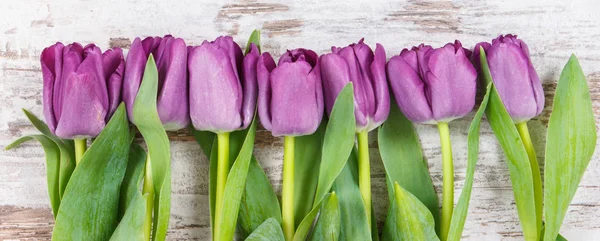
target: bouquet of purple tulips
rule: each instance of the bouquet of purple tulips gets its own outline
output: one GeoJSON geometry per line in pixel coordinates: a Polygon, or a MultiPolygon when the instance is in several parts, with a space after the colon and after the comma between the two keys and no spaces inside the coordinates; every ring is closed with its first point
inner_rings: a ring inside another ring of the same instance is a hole
{"type": "Polygon", "coordinates": [[[277,63],[269,52],[261,52],[260,33],[254,30],[244,50],[227,35],[197,46],[187,46],[184,40],[170,36],[135,38],[125,58],[120,48],[103,51],[94,45],[56,43],[42,52],[44,122],[25,109],[26,115],[41,134],[22,137],[6,148],[12,148],[29,139],[39,140],[46,154],[48,191],[55,222],[52,240],[166,240],[170,214],[171,176],[171,154],[167,132],[190,128],[203,151],[210,160],[209,187],[210,221],[213,240],[230,241],[234,239],[286,241],[321,240],[460,240],[468,209],[479,150],[479,132],[484,113],[506,156],[517,209],[526,241],[565,240],[558,233],[568,207],[595,149],[596,129],[587,82],[576,57],[571,55],[558,82],[547,130],[545,159],[538,160],[526,122],[544,112],[545,96],[526,44],[514,35],[505,35],[467,50],[458,40],[438,48],[423,44],[402,51],[388,60],[383,46],[377,43],[374,50],[362,40],[344,47],[332,47],[330,52],[320,56],[312,50],[300,48],[282,52],[277,63]],[[253,148],[258,119],[264,128],[284,141],[281,199],[275,192],[253,153],[253,148]],[[438,125],[442,160],[443,173],[441,209],[413,124],[438,125]],[[451,141],[450,121],[467,116],[478,105],[468,131],[468,160],[466,176],[458,201],[454,197],[454,168],[451,141]],[[371,132],[377,129],[378,149],[385,168],[389,205],[383,226],[378,226],[371,198],[371,132]],[[540,175],[540,161],[544,164],[545,178],[540,175]],[[477,102],[478,89],[485,95],[477,102]],[[144,141],[134,138],[139,131],[144,141]]]}

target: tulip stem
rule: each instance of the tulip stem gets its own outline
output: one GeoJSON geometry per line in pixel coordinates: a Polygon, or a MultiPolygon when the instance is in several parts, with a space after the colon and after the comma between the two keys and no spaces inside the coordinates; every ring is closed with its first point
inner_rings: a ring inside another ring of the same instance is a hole
{"type": "Polygon", "coordinates": [[[538,237],[540,235],[542,226],[543,191],[542,186],[542,182],[540,170],[538,163],[537,158],[532,142],[528,129],[526,121],[515,125],[518,131],[528,155],[529,160],[532,173],[534,191],[534,195],[536,216],[536,225],[538,237]]]}
{"type": "Polygon", "coordinates": [[[293,240],[295,228],[294,219],[294,153],[295,141],[293,136],[284,136],[284,150],[283,173],[282,203],[282,208],[283,228],[285,239],[287,241],[293,240]]]}
{"type": "Polygon", "coordinates": [[[224,133],[218,133],[217,136],[218,153],[217,168],[217,176],[215,208],[214,231],[214,235],[213,240],[220,240],[221,233],[220,232],[220,223],[222,218],[223,208],[223,198],[228,174],[230,166],[229,163],[229,131],[224,133]]]}
{"type": "Polygon", "coordinates": [[[145,166],[144,180],[143,187],[143,194],[148,196],[146,200],[146,210],[145,219],[143,227],[144,235],[145,240],[151,240],[151,234],[153,217],[154,203],[154,192],[155,194],[154,187],[152,177],[152,170],[151,166],[150,155],[147,155],[145,166]]]}
{"type": "Polygon", "coordinates": [[[444,122],[438,122],[438,128],[440,137],[441,145],[442,156],[443,172],[443,183],[442,206],[442,216],[441,225],[440,240],[443,241],[447,240],[448,235],[452,217],[454,202],[454,176],[452,152],[448,123],[444,122]]]}
{"type": "Polygon", "coordinates": [[[359,187],[363,200],[369,226],[371,226],[371,185],[370,166],[370,162],[368,140],[368,131],[364,130],[357,134],[358,150],[359,180],[359,187]]]}
{"type": "Polygon", "coordinates": [[[85,138],[76,138],[75,140],[74,138],[75,156],[75,164],[78,165],[82,158],[87,148],[87,139],[85,138]]]}

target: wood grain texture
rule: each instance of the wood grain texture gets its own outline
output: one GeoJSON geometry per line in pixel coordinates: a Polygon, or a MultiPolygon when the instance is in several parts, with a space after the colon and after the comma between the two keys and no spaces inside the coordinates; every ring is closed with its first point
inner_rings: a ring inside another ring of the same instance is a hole
{"type": "MultiPolygon", "coordinates": [[[[305,47],[325,54],[332,45],[343,46],[364,37],[368,44],[381,43],[386,47],[388,58],[403,49],[424,42],[437,47],[459,38],[467,48],[481,41],[488,41],[502,33],[516,33],[528,43],[534,64],[543,83],[546,94],[546,108],[541,116],[533,120],[529,124],[541,166],[543,166],[545,130],[559,73],[572,52],[577,55],[588,78],[596,117],[600,115],[600,17],[597,13],[600,5],[597,1],[527,1],[519,0],[493,1],[489,0],[439,1],[351,0],[338,3],[312,0],[280,1],[200,1],[196,0],[164,1],[159,0],[131,1],[20,0],[3,2],[0,9],[0,142],[2,148],[19,136],[36,132],[19,109],[25,108],[41,116],[41,95],[42,85],[39,56],[43,48],[57,41],[68,42],[96,43],[103,48],[112,47],[128,48],[131,40],[138,36],[171,34],[183,38],[192,46],[221,35],[231,35],[243,45],[253,29],[258,28],[263,31],[263,49],[277,57],[288,48],[305,47]]],[[[38,144],[28,143],[12,151],[0,151],[0,240],[48,240],[52,227],[52,216],[48,205],[43,152],[38,144]]],[[[482,126],[480,154],[469,213],[462,240],[522,240],[505,158],[488,124],[484,122],[482,126]]],[[[168,240],[210,240],[208,197],[208,162],[187,130],[169,134],[172,140],[172,215],[168,240]]],[[[600,158],[595,154],[569,210],[561,231],[569,240],[598,240],[600,232],[600,158]]],[[[282,152],[282,140],[271,136],[267,131],[258,130],[255,153],[269,176],[276,190],[280,191],[282,152]]],[[[466,167],[466,138],[471,115],[450,123],[455,161],[456,191],[460,193],[466,167]]],[[[441,155],[435,126],[416,125],[436,188],[441,188],[441,155]]],[[[380,161],[376,141],[371,141],[371,147],[374,206],[379,222],[383,220],[387,202],[383,167],[380,161]]],[[[373,133],[370,139],[377,140],[373,133]]]]}

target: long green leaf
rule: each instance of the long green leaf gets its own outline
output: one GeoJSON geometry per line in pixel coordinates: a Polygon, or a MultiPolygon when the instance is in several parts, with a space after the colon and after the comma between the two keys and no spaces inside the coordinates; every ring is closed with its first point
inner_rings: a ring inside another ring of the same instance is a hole
{"type": "Polygon", "coordinates": [[[131,200],[127,205],[127,209],[110,239],[112,241],[144,241],[144,231],[143,227],[145,219],[146,211],[146,205],[149,193],[142,196],[141,191],[138,190],[132,195],[131,200]]]}
{"type": "MultiPolygon", "coordinates": [[[[244,236],[251,233],[257,228],[266,220],[272,217],[281,223],[281,211],[277,197],[266,174],[253,155],[252,157],[247,178],[245,190],[242,198],[239,216],[239,223],[245,233],[240,234],[244,236]]],[[[214,199],[216,184],[216,147],[215,134],[211,132],[192,130],[197,142],[198,142],[206,156],[210,158],[210,175],[209,188],[211,216],[211,226],[213,226],[214,218],[214,199]],[[210,154],[215,153],[215,155],[210,154]]],[[[238,131],[230,133],[230,158],[234,158],[238,156],[239,150],[245,138],[247,130],[242,131],[238,131]]],[[[234,163],[234,159],[229,162],[234,163]]]]}
{"type": "Polygon", "coordinates": [[[158,72],[153,56],[149,56],[141,84],[133,106],[133,113],[134,123],[142,135],[147,145],[150,164],[152,172],[152,178],[155,191],[155,195],[153,229],[153,240],[165,241],[170,215],[171,183],[171,173],[170,160],[171,156],[169,140],[158,114],[157,108],[158,72]]]}
{"type": "Polygon", "coordinates": [[[59,176],[59,183],[58,187],[59,195],[62,198],[67,184],[73,171],[75,168],[74,148],[71,140],[61,139],[53,134],[45,123],[40,120],[37,116],[25,109],[22,110],[26,116],[34,126],[37,129],[48,138],[52,140],[56,144],[60,151],[59,176]]]}
{"type": "Polygon", "coordinates": [[[59,208],[60,204],[59,181],[59,173],[60,151],[57,145],[49,138],[44,135],[31,135],[29,136],[25,136],[18,139],[13,142],[4,148],[7,150],[9,150],[27,141],[35,139],[41,144],[44,150],[46,162],[46,169],[48,192],[53,213],[55,220],[58,213],[59,208]]]}
{"type": "MultiPolygon", "coordinates": [[[[216,192],[217,164],[217,153],[218,145],[215,133],[213,136],[213,143],[209,146],[212,147],[209,155],[209,200],[211,220],[211,228],[214,227],[215,206],[216,192]]],[[[247,135],[248,129],[236,131],[230,133],[229,144],[229,169],[234,164],[236,159],[238,156],[247,135]]],[[[196,139],[199,143],[203,142],[206,146],[209,140],[210,136],[204,132],[200,131],[196,131],[196,137],[200,137],[202,139],[196,139]]],[[[202,149],[206,152],[207,147],[202,149]]]]}
{"type": "Polygon", "coordinates": [[[83,156],[81,161],[73,173],[65,191],[57,217],[53,232],[52,240],[106,240],[110,238],[116,226],[118,219],[118,213],[120,186],[126,171],[130,144],[132,140],[129,130],[124,104],[121,104],[107,125],[83,156]]]}
{"type": "Polygon", "coordinates": [[[590,95],[585,76],[576,57],[572,55],[562,71],[556,90],[552,112],[549,120],[546,147],[546,154],[544,188],[545,237],[549,240],[555,240],[567,211],[583,175],[595,150],[597,137],[593,110],[590,95]]]}
{"type": "Polygon", "coordinates": [[[240,151],[228,175],[223,198],[223,207],[221,215],[220,232],[220,237],[216,237],[217,240],[232,240],[234,236],[242,195],[244,192],[246,183],[246,179],[252,156],[256,126],[256,121],[253,121],[248,131],[240,151]]]}
{"type": "Polygon", "coordinates": [[[260,226],[245,239],[245,241],[284,241],[284,235],[279,221],[274,218],[269,218],[263,222],[260,226]]]}
{"type": "MultiPolygon", "coordinates": [[[[317,204],[305,217],[297,228],[294,235],[293,240],[294,241],[305,241],[308,234],[316,217],[319,212],[320,209],[323,202],[321,201],[317,203],[317,204]]],[[[326,196],[321,200],[326,200],[330,194],[326,194],[326,196]]]]}
{"type": "Polygon", "coordinates": [[[242,197],[239,218],[239,223],[245,233],[252,233],[267,219],[272,218],[281,224],[282,218],[281,209],[276,195],[266,174],[257,161],[253,156],[250,164],[244,193],[242,197]]]}
{"type": "MultiPolygon", "coordinates": [[[[355,119],[354,112],[353,89],[352,84],[348,83],[339,94],[333,107],[325,132],[322,149],[322,155],[318,178],[318,182],[315,197],[313,203],[313,208],[318,204],[329,191],[335,180],[345,165],[354,145],[355,135],[355,119]]],[[[297,150],[301,152],[304,150],[297,150]]]]}
{"type": "Polygon", "coordinates": [[[129,160],[127,166],[126,172],[121,186],[121,190],[119,208],[119,217],[122,218],[128,208],[128,206],[137,194],[141,185],[143,179],[145,160],[146,162],[146,154],[144,150],[139,144],[133,143],[131,146],[129,154],[129,160]]]}
{"type": "Polygon", "coordinates": [[[406,190],[417,197],[429,210],[436,221],[436,230],[438,230],[440,217],[438,206],[438,199],[429,172],[426,160],[423,158],[422,149],[416,132],[412,124],[402,113],[396,105],[393,99],[391,103],[390,113],[387,120],[378,130],[378,140],[380,153],[386,173],[386,177],[389,199],[391,203],[395,199],[393,182],[397,182],[406,190]]]}
{"type": "Polygon", "coordinates": [[[394,194],[395,198],[391,205],[390,212],[385,224],[382,240],[403,241],[423,240],[432,241],[439,240],[435,232],[433,216],[426,206],[422,204],[418,198],[403,188],[396,182],[394,185],[395,189],[394,194]]]}
{"type": "Polygon", "coordinates": [[[350,156],[344,168],[337,178],[332,187],[332,191],[334,191],[339,198],[339,207],[341,215],[341,225],[340,240],[361,240],[366,241],[371,240],[371,232],[366,213],[363,200],[360,191],[358,181],[358,162],[355,149],[350,156]]]}
{"type": "MultiPolygon", "coordinates": [[[[341,221],[339,204],[337,196],[335,192],[333,192],[327,197],[329,198],[323,200],[323,206],[322,204],[319,217],[315,225],[314,231],[311,237],[311,241],[335,241],[340,239],[339,235],[341,227],[341,221]]],[[[358,240],[363,240],[361,239],[355,239],[358,240]]]]}
{"type": "MultiPolygon", "coordinates": [[[[494,86],[492,86],[486,111],[486,116],[494,133],[498,140],[508,160],[509,171],[518,213],[526,240],[537,240],[538,235],[535,206],[533,180],[531,168],[525,148],[519,134],[498,93],[494,86]]],[[[485,51],[481,47],[480,52],[480,58],[483,78],[487,84],[493,83],[486,57],[485,51]]]]}
{"type": "Polygon", "coordinates": [[[303,219],[311,210],[316,191],[322,152],[323,137],[326,124],[324,121],[319,127],[316,132],[310,135],[295,137],[295,141],[294,146],[295,150],[301,150],[294,153],[294,216],[296,228],[298,227],[303,219]]]}
{"type": "Polygon", "coordinates": [[[481,120],[488,103],[492,83],[489,83],[486,89],[486,93],[477,112],[474,117],[469,128],[468,137],[468,160],[466,176],[459,200],[453,212],[447,241],[459,241],[463,230],[468,211],[468,208],[470,200],[474,177],[475,170],[479,151],[479,136],[481,120]]]}

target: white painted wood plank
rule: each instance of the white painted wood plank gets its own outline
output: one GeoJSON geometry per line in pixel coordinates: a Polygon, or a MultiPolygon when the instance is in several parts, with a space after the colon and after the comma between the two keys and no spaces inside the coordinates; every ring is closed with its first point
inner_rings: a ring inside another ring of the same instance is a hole
{"type": "MultiPolygon", "coordinates": [[[[383,43],[390,58],[404,48],[423,42],[438,46],[459,38],[467,48],[481,41],[488,41],[501,33],[516,33],[528,43],[532,54],[532,60],[545,84],[547,103],[546,111],[530,124],[539,159],[543,161],[543,141],[555,84],[563,66],[571,53],[577,53],[589,81],[596,114],[600,112],[600,17],[597,12],[600,7],[597,1],[476,1],[431,1],[351,0],[340,3],[310,0],[286,1],[159,1],[127,1],[22,0],[2,2],[0,9],[0,148],[21,135],[35,132],[19,109],[26,108],[41,116],[41,75],[38,57],[43,48],[57,41],[93,42],[104,48],[111,46],[128,47],[128,43],[137,36],[160,35],[168,33],[184,38],[189,44],[199,44],[204,40],[227,34],[243,45],[254,27],[263,31],[263,49],[277,56],[287,48],[306,47],[325,54],[332,45],[344,46],[363,37],[368,44],[383,43]]],[[[20,233],[21,237],[47,237],[49,222],[43,153],[37,144],[27,144],[15,151],[0,151],[0,207],[24,207],[20,211],[13,208],[0,209],[0,239],[4,233],[20,233]],[[26,218],[19,225],[7,226],[4,214],[26,218]],[[43,228],[39,233],[26,234],[31,226],[43,228]]],[[[522,240],[504,156],[488,125],[484,123],[482,128],[480,161],[477,170],[471,204],[463,238],[467,240],[522,240]]],[[[207,195],[207,161],[194,141],[174,141],[172,145],[173,155],[173,201],[170,240],[208,240],[210,235],[207,195]]],[[[600,234],[600,157],[594,155],[567,216],[561,232],[571,240],[592,240],[600,234]]],[[[282,141],[261,130],[258,135],[255,153],[279,191],[282,153],[282,141]]],[[[466,162],[466,133],[471,116],[450,123],[455,159],[457,197],[463,182],[466,162]]],[[[417,126],[436,189],[441,185],[441,160],[437,132],[434,126],[417,126]]],[[[372,141],[373,179],[376,214],[381,222],[387,206],[383,168],[378,159],[377,143],[372,141]]],[[[189,140],[189,137],[181,137],[176,140],[189,140]]]]}

